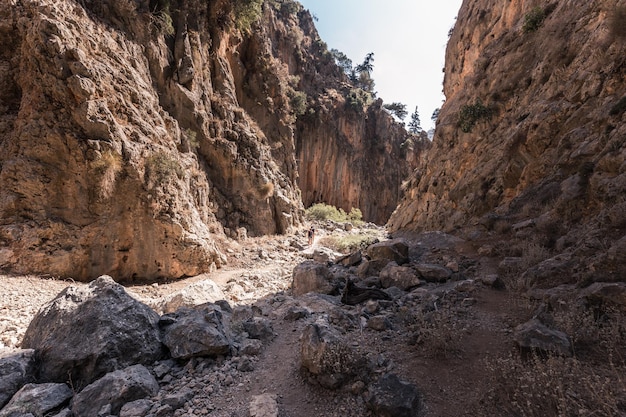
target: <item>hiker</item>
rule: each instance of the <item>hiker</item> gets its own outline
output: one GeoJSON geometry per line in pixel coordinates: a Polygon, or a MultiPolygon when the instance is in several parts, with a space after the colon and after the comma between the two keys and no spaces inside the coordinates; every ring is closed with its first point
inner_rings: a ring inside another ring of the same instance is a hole
{"type": "Polygon", "coordinates": [[[308,231],[308,244],[310,247],[313,243],[315,234],[315,230],[314,227],[311,227],[308,231]]]}

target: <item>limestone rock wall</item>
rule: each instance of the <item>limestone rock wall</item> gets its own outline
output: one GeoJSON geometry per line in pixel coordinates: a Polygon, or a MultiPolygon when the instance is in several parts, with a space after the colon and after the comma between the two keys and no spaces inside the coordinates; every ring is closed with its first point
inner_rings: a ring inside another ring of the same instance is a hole
{"type": "MultiPolygon", "coordinates": [[[[509,225],[528,220],[534,228],[531,235],[556,253],[566,253],[584,260],[576,274],[607,278],[619,273],[625,263],[621,253],[626,222],[626,122],[626,3],[621,0],[600,0],[591,2],[520,0],[464,0],[449,42],[446,57],[444,91],[447,99],[441,111],[432,148],[427,159],[410,182],[406,196],[388,222],[392,230],[457,229],[493,230],[494,220],[509,225]],[[474,126],[461,127],[463,109],[465,105],[484,106],[484,117],[477,118],[474,126]]],[[[511,228],[501,227],[495,232],[509,232],[511,228]]]]}
{"type": "Polygon", "coordinates": [[[409,173],[408,163],[417,159],[415,155],[402,158],[392,176],[364,176],[372,168],[389,166],[406,134],[379,106],[366,114],[331,116],[329,112],[320,119],[339,127],[335,130],[307,120],[295,110],[294,96],[305,94],[307,109],[314,108],[328,88],[346,83],[315,30],[311,16],[292,0],[265,1],[257,19],[246,22],[236,3],[224,0],[80,0],[0,0],[0,97],[0,271],[43,274],[88,280],[106,273],[120,280],[169,278],[195,275],[225,264],[229,240],[245,233],[254,236],[287,233],[300,227],[303,217],[303,195],[306,205],[318,197],[338,206],[363,208],[366,218],[383,222],[397,202],[401,174],[409,173]],[[380,156],[352,143],[367,142],[370,134],[376,135],[380,156]],[[330,149],[347,151],[336,160],[321,160],[330,149]],[[321,166],[300,163],[303,158],[320,161],[321,166]],[[353,163],[362,159],[373,159],[370,165],[353,163]],[[310,171],[327,173],[322,176],[311,176],[310,171]],[[312,145],[321,138],[324,146],[312,145]]]}
{"type": "Polygon", "coordinates": [[[238,103],[236,78],[245,70],[238,49],[242,41],[236,30],[209,31],[226,11],[226,2],[184,2],[171,15],[174,35],[164,35],[164,24],[147,3],[133,1],[2,1],[0,39],[13,47],[3,49],[1,79],[3,112],[0,138],[0,268],[19,273],[40,273],[86,279],[105,273],[120,279],[174,277],[198,274],[226,261],[223,251],[225,238],[242,226],[251,234],[283,233],[300,224],[302,208],[295,182],[296,172],[293,154],[278,161],[272,157],[272,145],[282,143],[293,148],[291,132],[268,139],[262,129],[238,103]]]}

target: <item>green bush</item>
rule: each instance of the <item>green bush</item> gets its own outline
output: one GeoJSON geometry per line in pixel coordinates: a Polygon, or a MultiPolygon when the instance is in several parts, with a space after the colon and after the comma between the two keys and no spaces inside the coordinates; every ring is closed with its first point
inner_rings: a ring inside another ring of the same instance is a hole
{"type": "Polygon", "coordinates": [[[235,23],[238,29],[244,32],[248,32],[256,21],[260,19],[262,11],[263,0],[237,0],[234,4],[235,23]]]}
{"type": "Polygon", "coordinates": [[[343,209],[322,203],[317,203],[308,208],[305,213],[308,220],[318,220],[322,221],[327,220],[331,220],[337,222],[342,222],[363,223],[361,210],[357,208],[352,208],[348,214],[343,209]]]}
{"type": "Polygon", "coordinates": [[[164,183],[177,177],[183,177],[183,170],[178,160],[177,160],[171,155],[164,151],[160,151],[150,156],[146,162],[146,170],[148,175],[153,178],[159,183],[164,183]]]}
{"type": "Polygon", "coordinates": [[[362,111],[371,103],[373,99],[372,94],[360,88],[353,88],[348,94],[346,98],[346,104],[351,108],[358,111],[362,111]]]}
{"type": "Polygon", "coordinates": [[[305,114],[307,107],[307,96],[305,92],[295,90],[290,88],[288,92],[288,95],[290,99],[290,104],[292,112],[296,117],[305,114]]]}
{"type": "Polygon", "coordinates": [[[323,237],[320,242],[321,244],[334,250],[335,251],[343,253],[349,253],[360,249],[364,249],[378,241],[378,237],[373,234],[356,234],[354,235],[350,235],[338,237],[339,236],[333,236],[323,237]]]}
{"type": "Polygon", "coordinates": [[[491,117],[492,113],[491,109],[483,105],[481,100],[477,99],[474,104],[461,106],[462,107],[459,113],[459,126],[464,133],[469,133],[478,121],[482,119],[488,119],[491,117]]]}
{"type": "Polygon", "coordinates": [[[524,32],[527,33],[536,31],[540,27],[544,20],[546,16],[545,11],[540,7],[534,7],[530,12],[525,15],[525,19],[523,27],[524,32]]]}
{"type": "Polygon", "coordinates": [[[190,129],[185,129],[183,132],[188,142],[190,150],[195,150],[199,148],[200,144],[196,132],[190,129]]]}
{"type": "Polygon", "coordinates": [[[158,11],[153,12],[153,21],[158,29],[160,33],[166,36],[171,36],[175,34],[175,30],[173,22],[171,15],[169,2],[164,2],[166,3],[160,5],[158,11]]]}

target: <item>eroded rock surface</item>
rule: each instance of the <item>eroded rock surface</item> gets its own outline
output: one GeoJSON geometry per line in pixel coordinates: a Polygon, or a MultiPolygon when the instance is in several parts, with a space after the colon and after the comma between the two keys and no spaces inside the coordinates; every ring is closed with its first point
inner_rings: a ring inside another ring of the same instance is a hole
{"type": "Polygon", "coordinates": [[[624,31],[625,4],[617,0],[606,0],[582,3],[574,7],[567,0],[542,4],[526,1],[477,0],[464,2],[447,46],[444,87],[446,99],[439,116],[432,148],[425,161],[410,181],[406,196],[388,223],[393,230],[461,230],[467,233],[499,233],[504,243],[496,249],[505,253],[512,248],[511,236],[538,244],[549,250],[574,256],[569,272],[554,278],[547,285],[594,281],[622,280],[626,263],[620,255],[626,223],[626,174],[624,163],[626,156],[626,95],[626,43],[624,31]]]}

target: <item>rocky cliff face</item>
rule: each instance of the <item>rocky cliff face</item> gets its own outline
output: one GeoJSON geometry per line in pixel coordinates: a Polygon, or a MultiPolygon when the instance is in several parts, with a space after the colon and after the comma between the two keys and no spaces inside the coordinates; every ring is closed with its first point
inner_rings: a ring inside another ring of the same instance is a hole
{"type": "MultiPolygon", "coordinates": [[[[258,16],[228,1],[152,1],[120,0],[100,1],[2,0],[0,6],[0,41],[5,45],[0,56],[0,268],[15,273],[42,273],[86,280],[105,273],[120,279],[192,276],[225,263],[224,249],[243,229],[250,235],[285,233],[299,226],[303,216],[296,145],[313,140],[312,136],[295,135],[298,90],[308,90],[312,104],[325,86],[342,82],[337,67],[326,56],[308,14],[292,1],[266,1],[258,16]],[[251,24],[259,16],[261,23],[251,24]]],[[[360,205],[371,219],[380,220],[395,202],[383,201],[375,188],[369,197],[354,198],[349,204],[360,205]]],[[[343,174],[337,181],[354,195],[360,178],[351,171],[324,163],[324,172],[343,174]]],[[[373,128],[359,130],[350,140],[366,142],[364,135],[393,125],[389,116],[372,109],[373,128]]],[[[347,142],[338,132],[331,132],[317,152],[347,142]]],[[[382,142],[395,149],[404,139],[385,133],[382,142]]],[[[331,204],[342,198],[323,194],[331,204]]],[[[317,132],[298,122],[299,130],[317,132]]],[[[358,160],[352,154],[340,162],[358,160]]]]}
{"type": "MultiPolygon", "coordinates": [[[[411,135],[382,108],[382,100],[354,98],[370,94],[351,86],[346,76],[336,65],[325,44],[319,37],[310,14],[294,3],[283,2],[258,30],[247,45],[246,54],[260,55],[258,50],[270,42],[271,47],[263,47],[271,53],[274,64],[278,66],[288,103],[278,102],[274,99],[264,104],[257,100],[272,83],[256,75],[250,77],[242,90],[246,96],[242,101],[245,109],[271,131],[276,124],[269,115],[288,104],[292,116],[298,172],[298,182],[305,208],[320,201],[345,209],[360,208],[365,220],[384,224],[397,205],[401,194],[401,184],[417,165],[421,156],[431,145],[425,135],[411,135]],[[298,107],[297,98],[301,100],[298,107]]],[[[289,154],[294,150],[278,148],[274,153],[289,154]]]]}
{"type": "Polygon", "coordinates": [[[443,229],[486,230],[533,239],[562,258],[560,274],[570,274],[570,279],[607,279],[618,276],[624,269],[626,214],[626,113],[626,4],[619,0],[601,0],[592,2],[516,0],[505,2],[494,0],[464,0],[447,49],[444,89],[447,99],[441,111],[432,149],[426,162],[411,181],[406,197],[388,222],[393,230],[443,229]]]}

